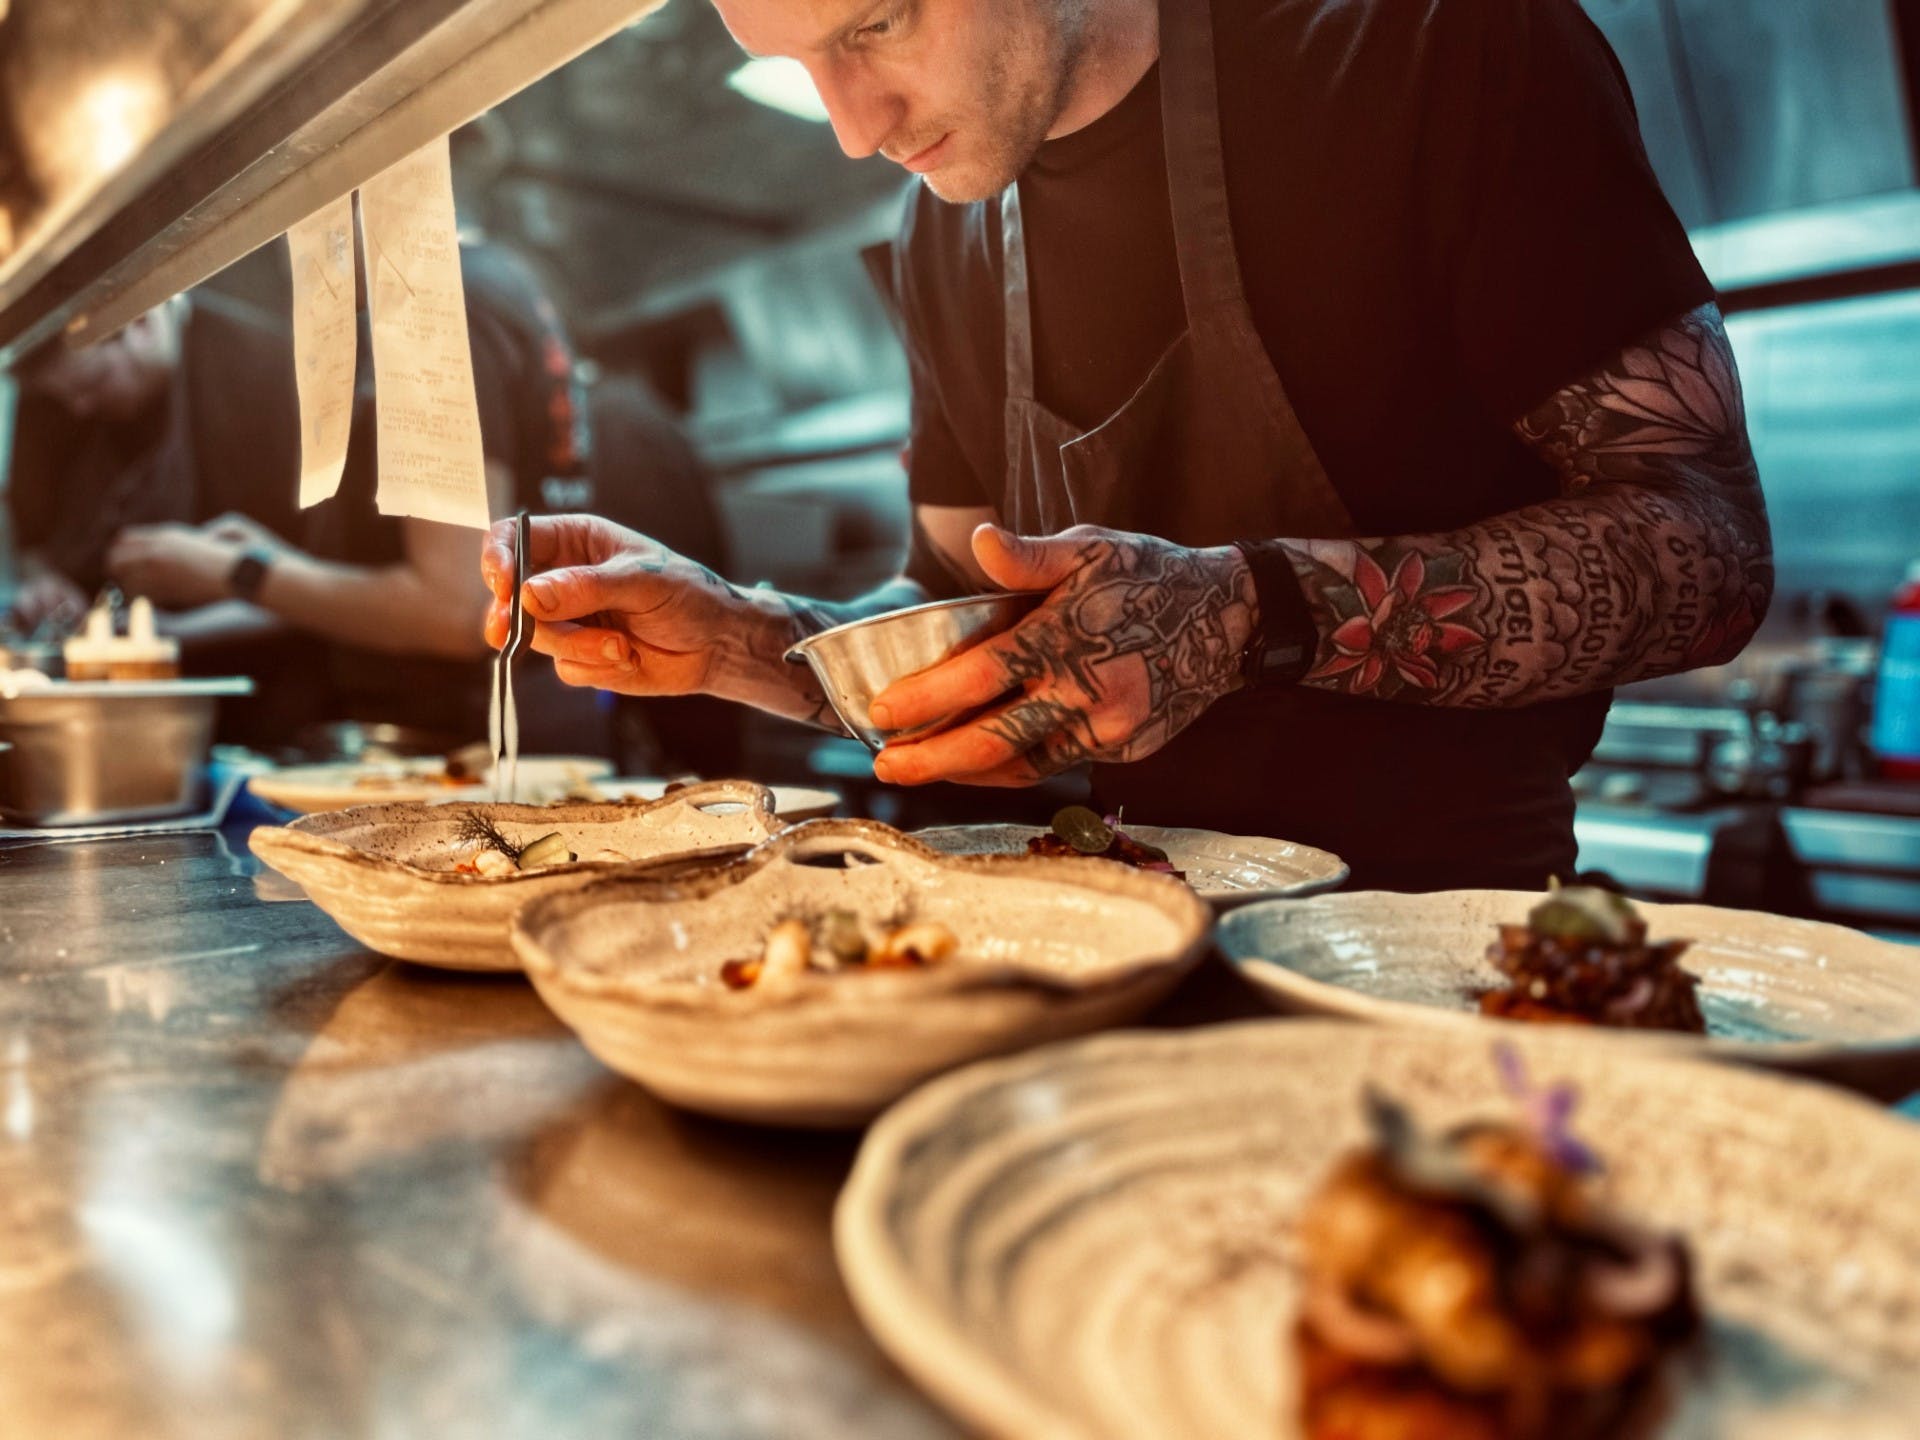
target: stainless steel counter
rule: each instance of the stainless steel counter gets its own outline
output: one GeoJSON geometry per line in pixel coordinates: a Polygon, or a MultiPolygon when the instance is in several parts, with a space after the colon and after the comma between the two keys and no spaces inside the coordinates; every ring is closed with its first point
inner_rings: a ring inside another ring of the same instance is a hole
{"type": "Polygon", "coordinates": [[[919,1437],[954,1433],[866,1340],[839,1282],[829,1247],[829,1214],[854,1142],[731,1128],[672,1114],[589,1058],[522,981],[459,978],[385,962],[354,945],[309,903],[279,903],[238,840],[198,833],[0,849],[0,1434],[9,1437],[658,1436],[919,1437]]]}

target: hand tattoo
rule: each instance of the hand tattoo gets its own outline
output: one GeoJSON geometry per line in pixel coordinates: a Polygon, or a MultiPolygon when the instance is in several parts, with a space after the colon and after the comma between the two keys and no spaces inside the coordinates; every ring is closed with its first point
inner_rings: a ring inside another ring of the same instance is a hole
{"type": "Polygon", "coordinates": [[[1461,706],[1517,706],[1730,660],[1752,635],[1769,604],[1773,581],[1770,536],[1746,427],[1737,372],[1717,308],[1709,304],[1627,350],[1606,369],[1557,393],[1515,428],[1561,475],[1561,496],[1449,534],[1356,541],[1302,541],[1288,547],[1323,639],[1307,685],[1407,702],[1461,706]]]}
{"type": "Polygon", "coordinates": [[[1151,537],[1089,529],[1079,552],[1079,568],[1058,587],[1046,608],[1007,636],[999,661],[1005,685],[1027,693],[983,723],[983,728],[1013,749],[1027,778],[1043,778],[1084,760],[1127,761],[1159,750],[1239,682],[1239,654],[1250,631],[1254,597],[1251,578],[1236,551],[1190,549],[1151,537]]]}

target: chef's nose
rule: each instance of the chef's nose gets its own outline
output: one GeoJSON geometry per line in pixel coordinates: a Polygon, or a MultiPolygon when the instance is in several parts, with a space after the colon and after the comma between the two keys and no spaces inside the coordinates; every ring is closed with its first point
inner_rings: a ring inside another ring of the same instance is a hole
{"type": "Polygon", "coordinates": [[[831,60],[809,68],[839,144],[848,157],[858,159],[873,155],[904,118],[905,100],[882,85],[866,68],[831,60]]]}

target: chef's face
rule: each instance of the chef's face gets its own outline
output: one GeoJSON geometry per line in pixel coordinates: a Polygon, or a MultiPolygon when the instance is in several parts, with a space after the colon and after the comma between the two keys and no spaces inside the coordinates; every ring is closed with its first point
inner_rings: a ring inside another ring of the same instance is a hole
{"type": "Polygon", "coordinates": [[[976,200],[998,193],[1023,170],[1060,116],[1079,51],[1088,0],[714,0],[735,40],[752,54],[795,58],[806,67],[828,111],[841,147],[856,159],[878,152],[922,175],[933,192],[950,201],[976,200]]]}
{"type": "Polygon", "coordinates": [[[24,370],[20,379],[27,390],[50,397],[76,417],[125,421],[139,414],[165,388],[177,362],[179,331],[172,304],[168,303],[142,315],[113,336],[82,349],[56,348],[24,370]]]}

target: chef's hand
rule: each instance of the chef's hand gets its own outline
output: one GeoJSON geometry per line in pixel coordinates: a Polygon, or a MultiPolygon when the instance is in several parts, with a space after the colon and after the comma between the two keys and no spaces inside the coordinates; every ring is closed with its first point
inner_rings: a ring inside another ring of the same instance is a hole
{"type": "Polygon", "coordinates": [[[906,785],[948,780],[981,785],[1027,786],[1085,760],[1130,761],[1154,753],[1239,683],[1239,661],[1252,629],[1256,607],[1250,572],[1235,548],[1189,549],[1149,536],[1083,526],[1046,539],[1024,539],[989,524],[973,532],[974,556],[991,580],[1010,590],[1047,590],[1048,598],[1012,629],[942,664],[897,682],[877,697],[871,711],[877,725],[889,731],[934,723],[990,705],[987,711],[917,742],[889,745],[875,761],[878,778],[906,785]]]}
{"type": "Polygon", "coordinates": [[[162,609],[185,610],[229,598],[228,579],[245,546],[233,540],[220,538],[205,529],[177,523],[125,527],[115,537],[106,556],[106,572],[128,596],[145,596],[162,609]]]}
{"type": "Polygon", "coordinates": [[[63,633],[78,627],[89,608],[86,594],[64,575],[47,569],[23,581],[14,594],[10,615],[13,624],[21,633],[31,635],[44,625],[54,632],[63,633]]]}
{"type": "Polygon", "coordinates": [[[291,548],[286,540],[251,517],[237,512],[228,512],[207,523],[202,528],[205,534],[217,540],[233,543],[243,548],[262,550],[276,554],[285,552],[291,548]]]}
{"type": "MultiPolygon", "coordinates": [[[[635,695],[684,695],[709,689],[738,634],[745,607],[738,592],[710,570],[637,533],[592,515],[533,518],[530,532],[529,577],[522,596],[526,617],[534,623],[531,648],[554,658],[556,672],[563,682],[635,695]]],[[[482,549],[482,575],[493,597],[485,621],[486,642],[496,650],[505,643],[514,566],[514,521],[496,522],[482,549]]]]}

